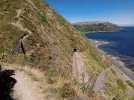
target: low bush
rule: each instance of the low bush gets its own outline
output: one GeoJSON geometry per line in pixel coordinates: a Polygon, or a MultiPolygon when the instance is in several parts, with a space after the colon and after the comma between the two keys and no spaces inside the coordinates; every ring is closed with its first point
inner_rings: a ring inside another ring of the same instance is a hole
{"type": "Polygon", "coordinates": [[[127,89],[123,81],[124,80],[118,79],[117,80],[118,87],[124,90],[126,90],[127,89]]]}
{"type": "Polygon", "coordinates": [[[111,69],[112,72],[115,76],[116,74],[116,73],[114,69],[111,69]]]}
{"type": "Polygon", "coordinates": [[[76,96],[76,92],[74,88],[73,89],[69,83],[64,83],[62,87],[59,89],[60,95],[64,98],[69,98],[71,100],[76,96]]]}
{"type": "Polygon", "coordinates": [[[42,19],[41,19],[44,24],[45,22],[46,24],[47,20],[45,16],[42,16],[42,19]]]}
{"type": "Polygon", "coordinates": [[[126,83],[132,87],[134,90],[134,84],[129,80],[127,80],[126,83]]]}

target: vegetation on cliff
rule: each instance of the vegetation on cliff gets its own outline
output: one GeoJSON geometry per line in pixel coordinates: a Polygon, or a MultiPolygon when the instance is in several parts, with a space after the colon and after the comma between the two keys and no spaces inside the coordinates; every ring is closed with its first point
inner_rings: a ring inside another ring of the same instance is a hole
{"type": "Polygon", "coordinates": [[[119,26],[118,26],[115,24],[113,24],[109,22],[108,22],[94,21],[90,22],[82,22],[74,23],[73,26],[78,30],[82,32],[109,32],[116,31],[120,29],[119,26]]]}

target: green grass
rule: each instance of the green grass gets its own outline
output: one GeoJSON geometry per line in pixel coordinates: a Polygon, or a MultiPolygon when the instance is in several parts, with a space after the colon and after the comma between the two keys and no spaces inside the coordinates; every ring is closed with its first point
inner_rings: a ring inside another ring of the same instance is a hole
{"type": "Polygon", "coordinates": [[[46,23],[47,21],[46,17],[44,16],[43,15],[41,19],[43,23],[46,23]]]}
{"type": "Polygon", "coordinates": [[[66,21],[62,16],[58,15],[57,14],[57,18],[62,25],[65,25],[66,21]]]}
{"type": "Polygon", "coordinates": [[[33,81],[38,81],[38,78],[31,72],[26,72],[28,76],[30,76],[33,81]]]}
{"type": "Polygon", "coordinates": [[[100,62],[100,60],[97,56],[93,54],[92,56],[95,61],[100,62]]]}
{"type": "Polygon", "coordinates": [[[58,77],[57,76],[56,69],[52,68],[48,69],[48,71],[46,73],[47,78],[47,82],[50,84],[52,84],[56,83],[58,79],[57,80],[58,77]]]}
{"type": "Polygon", "coordinates": [[[123,81],[124,80],[122,80],[118,78],[117,81],[117,82],[119,89],[122,89],[126,90],[127,88],[123,81]]]}
{"type": "Polygon", "coordinates": [[[109,100],[129,100],[129,96],[128,95],[126,86],[122,80],[118,78],[116,74],[112,74],[114,73],[110,70],[105,77],[105,78],[104,82],[106,87],[105,88],[105,93],[108,99],[109,100]]]}
{"type": "Polygon", "coordinates": [[[134,96],[130,99],[133,100],[134,100],[134,96]]]}
{"type": "Polygon", "coordinates": [[[116,75],[116,74],[115,70],[111,68],[112,73],[115,75],[116,75]]]}
{"type": "Polygon", "coordinates": [[[50,77],[56,76],[56,70],[54,68],[50,68],[47,72],[47,76],[50,77]]]}

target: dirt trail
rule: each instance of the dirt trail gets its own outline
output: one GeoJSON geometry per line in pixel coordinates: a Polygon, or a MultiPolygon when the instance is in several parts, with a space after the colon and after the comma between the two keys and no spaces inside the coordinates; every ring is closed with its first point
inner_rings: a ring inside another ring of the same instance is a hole
{"type": "Polygon", "coordinates": [[[34,85],[28,80],[27,76],[24,76],[26,75],[22,72],[16,72],[16,75],[14,77],[17,81],[17,82],[14,87],[13,90],[14,90],[13,97],[15,100],[42,100],[37,94],[37,92],[36,94],[37,90],[35,90],[34,85]]]}
{"type": "Polygon", "coordinates": [[[22,12],[22,10],[20,8],[17,12],[16,18],[17,16],[18,20],[16,23],[12,22],[11,24],[21,30],[29,33],[29,34],[24,37],[23,40],[24,40],[29,37],[32,33],[30,30],[22,26],[22,24],[20,22],[20,16],[22,12]]]}
{"type": "Polygon", "coordinates": [[[103,95],[105,86],[104,82],[104,78],[107,73],[111,68],[112,67],[108,68],[102,71],[99,75],[93,88],[93,91],[97,92],[101,92],[103,95]]]}
{"type": "Polygon", "coordinates": [[[72,66],[73,70],[73,75],[77,78],[78,78],[80,83],[84,83],[82,82],[87,83],[88,83],[88,82],[90,78],[87,72],[86,71],[86,67],[84,63],[84,61],[82,57],[82,53],[76,52],[74,52],[73,58],[73,62],[72,66]]]}
{"type": "Polygon", "coordinates": [[[17,83],[14,85],[13,90],[13,99],[18,100],[44,100],[44,96],[45,96],[43,92],[44,90],[43,91],[42,81],[41,82],[40,77],[41,79],[43,78],[42,74],[43,75],[39,70],[28,68],[30,67],[24,66],[23,67],[21,66],[22,67],[19,66],[7,64],[0,62],[2,64],[2,68],[5,69],[11,69],[15,70],[15,75],[13,76],[12,77],[16,79],[17,83]],[[36,77],[38,80],[39,81],[34,81],[30,75],[30,74],[27,73],[32,73],[32,75],[36,75],[36,77]]]}

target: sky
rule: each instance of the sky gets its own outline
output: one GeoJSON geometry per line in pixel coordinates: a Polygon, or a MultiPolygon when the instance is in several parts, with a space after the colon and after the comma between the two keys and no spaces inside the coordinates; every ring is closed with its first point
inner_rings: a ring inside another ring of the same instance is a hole
{"type": "Polygon", "coordinates": [[[87,21],[108,21],[119,25],[122,26],[134,25],[134,0],[44,0],[49,4],[59,13],[66,19],[71,23],[87,21]]]}

